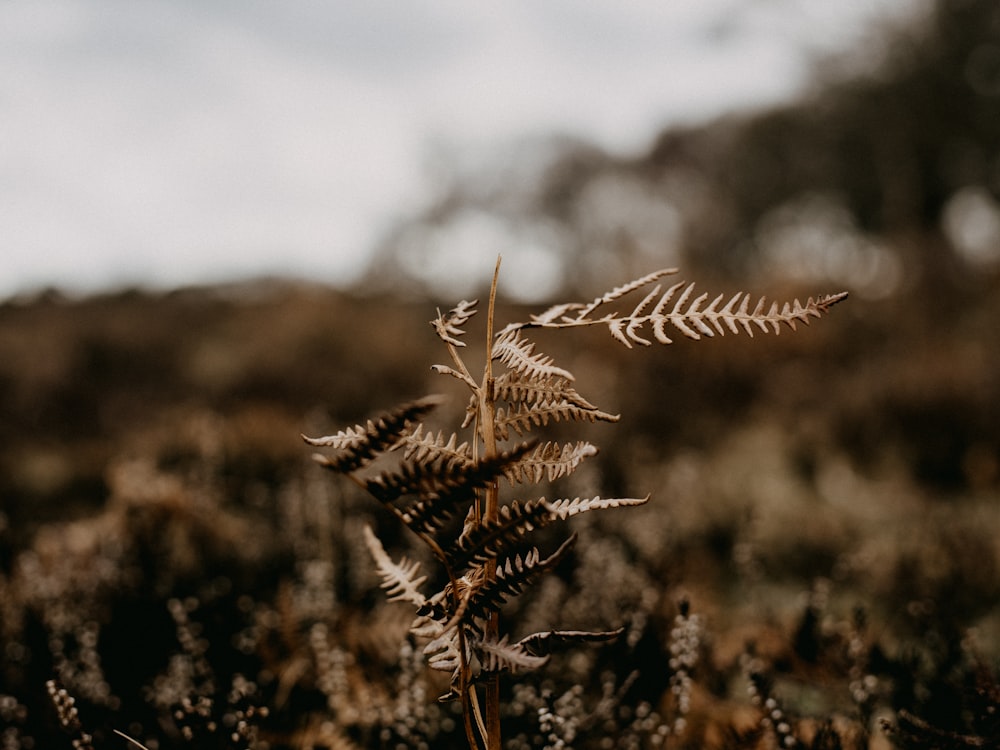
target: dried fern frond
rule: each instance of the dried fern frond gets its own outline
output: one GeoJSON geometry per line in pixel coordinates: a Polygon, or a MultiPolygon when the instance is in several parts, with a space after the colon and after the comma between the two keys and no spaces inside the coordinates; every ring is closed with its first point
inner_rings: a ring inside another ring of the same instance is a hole
{"type": "Polygon", "coordinates": [[[419,423],[412,432],[403,435],[393,449],[403,448],[403,460],[420,463],[436,462],[453,467],[460,467],[472,463],[472,451],[468,442],[458,443],[458,436],[453,432],[445,439],[443,431],[437,433],[425,432],[423,423],[419,423]]]}
{"type": "Polygon", "coordinates": [[[819,317],[835,304],[847,297],[847,292],[808,299],[804,306],[798,299],[780,306],[774,301],[768,308],[765,298],[761,298],[751,311],[749,306],[751,298],[749,294],[737,293],[721,306],[725,295],[718,295],[706,307],[702,307],[709,296],[706,292],[692,298],[695,284],[686,285],[676,284],[665,291],[652,309],[647,312],[648,305],[660,294],[658,286],[644,298],[628,316],[606,318],[606,322],[613,337],[629,348],[634,344],[647,346],[652,343],[639,333],[649,324],[657,341],[662,344],[673,343],[666,332],[668,324],[691,339],[698,340],[703,336],[725,335],[727,330],[735,335],[742,329],[752,338],[755,326],[765,333],[780,333],[781,323],[795,331],[797,321],[809,325],[810,318],[819,317]],[[682,289],[675,301],[674,294],[682,289]]]}
{"type": "Polygon", "coordinates": [[[524,435],[534,427],[547,425],[550,420],[557,422],[563,421],[618,422],[621,415],[612,414],[596,409],[587,409],[565,401],[534,404],[519,403],[508,408],[500,407],[496,410],[495,420],[498,438],[505,440],[509,438],[509,432],[512,428],[518,435],[524,435]]]}
{"type": "Polygon", "coordinates": [[[444,365],[436,364],[431,366],[431,370],[437,373],[451,376],[461,381],[472,390],[475,391],[478,389],[478,385],[469,374],[460,370],[444,365]]]}
{"type": "Polygon", "coordinates": [[[387,470],[366,480],[366,490],[382,503],[389,504],[406,495],[414,494],[424,498],[431,498],[456,492],[479,489],[500,476],[507,465],[520,459],[534,447],[534,443],[529,441],[492,457],[458,462],[446,455],[430,460],[404,461],[396,471],[387,470]]]}
{"type": "Polygon", "coordinates": [[[624,632],[625,628],[621,627],[614,630],[606,631],[549,631],[536,633],[521,639],[517,645],[523,646],[527,651],[538,656],[549,656],[555,649],[586,643],[596,643],[614,641],[624,632]]]}
{"type": "Polygon", "coordinates": [[[367,482],[367,490],[383,503],[396,510],[398,517],[409,527],[415,531],[433,533],[454,516],[457,507],[472,500],[477,490],[484,489],[506,472],[508,466],[517,462],[534,447],[532,443],[524,443],[508,451],[503,451],[495,456],[483,458],[460,467],[454,467],[442,462],[426,463],[405,463],[398,472],[385,472],[367,482]],[[402,510],[397,510],[389,504],[406,494],[418,494],[418,499],[402,510]]]}
{"type": "Polygon", "coordinates": [[[501,363],[513,371],[520,373],[529,379],[542,379],[552,377],[557,377],[570,382],[575,380],[574,376],[567,370],[555,366],[553,358],[547,355],[535,353],[535,344],[524,337],[519,330],[514,329],[507,332],[502,332],[497,336],[492,349],[492,358],[501,363]]]}
{"type": "Polygon", "coordinates": [[[563,520],[588,511],[622,507],[638,506],[647,503],[650,498],[650,494],[642,498],[604,498],[600,497],[586,498],[560,499],[547,504],[548,508],[554,517],[563,520]]]}
{"type": "Polygon", "coordinates": [[[819,317],[848,296],[847,292],[809,298],[804,305],[797,299],[790,303],[768,305],[763,297],[751,308],[751,295],[740,292],[726,300],[725,295],[718,295],[705,306],[709,296],[706,292],[694,297],[694,283],[678,282],[663,291],[659,283],[638,302],[628,315],[613,311],[597,316],[601,308],[645,287],[662,277],[676,273],[676,269],[661,269],[616,288],[587,304],[571,303],[554,306],[540,315],[532,316],[528,322],[509,324],[497,338],[516,339],[522,330],[533,327],[556,328],[597,325],[606,325],[613,338],[629,348],[636,344],[646,346],[653,342],[643,334],[648,325],[653,337],[661,344],[673,343],[666,330],[670,327],[695,340],[731,332],[736,335],[742,330],[752,337],[756,328],[765,333],[779,333],[783,324],[794,330],[798,323],[809,324],[811,318],[819,317]]]}
{"type": "Polygon", "coordinates": [[[498,611],[511,597],[519,595],[530,583],[543,573],[552,569],[562,560],[576,540],[576,534],[569,537],[558,549],[546,558],[541,558],[538,549],[534,548],[522,557],[519,553],[497,566],[495,578],[486,580],[473,592],[466,615],[465,621],[469,628],[474,630],[494,612],[498,611]]]}
{"type": "Polygon", "coordinates": [[[475,648],[480,658],[481,667],[483,672],[506,672],[515,673],[519,671],[532,671],[545,665],[550,660],[547,655],[543,656],[532,653],[520,642],[511,644],[506,635],[498,640],[491,640],[485,639],[475,644],[475,648]]]}
{"type": "MultiPolygon", "coordinates": [[[[751,295],[742,293],[735,294],[720,308],[724,296],[720,294],[705,308],[700,307],[708,297],[704,292],[687,305],[694,288],[693,283],[686,287],[669,314],[665,309],[670,297],[670,290],[666,293],[648,318],[652,323],[657,340],[663,343],[670,343],[663,330],[667,321],[690,338],[697,339],[701,336],[725,335],[727,330],[737,335],[741,328],[752,338],[755,326],[765,333],[772,332],[778,336],[782,323],[795,331],[797,321],[808,325],[811,318],[817,318],[848,296],[846,292],[814,298],[810,297],[804,306],[796,298],[793,303],[779,304],[773,301],[768,308],[765,298],[761,297],[751,311],[750,307],[751,295]]],[[[641,325],[641,318],[635,317],[636,324],[641,325]]]]}
{"type": "Polygon", "coordinates": [[[426,576],[417,576],[420,566],[419,562],[413,562],[404,557],[395,563],[386,552],[381,542],[367,524],[363,531],[365,543],[376,565],[376,569],[382,578],[381,588],[386,590],[388,601],[407,601],[421,608],[426,601],[426,596],[418,589],[426,580],[426,576]]]}
{"type": "Polygon", "coordinates": [[[597,408],[576,391],[568,380],[562,377],[551,375],[547,377],[525,377],[522,372],[508,371],[496,376],[494,384],[494,396],[497,401],[520,402],[532,404],[555,402],[566,402],[587,410],[596,410],[597,408]]]}
{"type": "Polygon", "coordinates": [[[433,395],[411,402],[368,422],[366,426],[358,425],[332,435],[318,438],[302,437],[307,444],[319,447],[330,447],[342,452],[338,455],[330,456],[315,453],[314,459],[324,467],[340,473],[349,473],[363,467],[381,453],[393,447],[399,440],[410,424],[426,414],[442,402],[442,397],[433,395]]]}
{"type": "Polygon", "coordinates": [[[376,429],[374,422],[370,419],[366,425],[358,425],[341,430],[335,434],[314,438],[302,435],[303,441],[310,445],[320,447],[329,447],[340,450],[349,449],[357,446],[366,440],[367,436],[376,429]]]}
{"type": "Polygon", "coordinates": [[[453,673],[452,688],[456,686],[459,671],[461,664],[461,658],[459,648],[459,639],[455,630],[451,630],[429,642],[423,649],[423,653],[427,659],[428,666],[435,670],[453,673]]]}
{"type": "Polygon", "coordinates": [[[529,453],[517,461],[510,464],[504,469],[504,477],[513,485],[520,482],[528,482],[539,483],[545,479],[552,481],[572,473],[584,459],[596,455],[598,450],[593,444],[583,441],[561,445],[551,441],[537,446],[529,453]]]}
{"type": "MultiPolygon", "coordinates": [[[[443,610],[440,612],[436,611],[431,613],[418,615],[414,620],[409,628],[409,632],[417,638],[432,640],[442,635],[445,631],[444,624],[442,621],[443,610]]],[[[426,601],[422,609],[427,607],[426,601]]]]}
{"type": "Polygon", "coordinates": [[[458,338],[466,333],[461,327],[477,312],[475,308],[478,300],[462,300],[446,314],[442,315],[439,310],[438,315],[431,323],[439,337],[448,344],[457,347],[465,347],[465,343],[458,338]]]}
{"type": "MultiPolygon", "coordinates": [[[[533,314],[530,319],[535,325],[544,326],[562,320],[564,321],[573,319],[568,313],[577,312],[584,309],[588,306],[583,303],[561,303],[551,307],[539,314],[533,314]]],[[[511,327],[518,327],[517,323],[511,327]]]]}
{"type": "MultiPolygon", "coordinates": [[[[549,656],[532,653],[522,642],[511,644],[507,635],[499,639],[487,639],[469,638],[469,651],[474,653],[478,660],[477,674],[487,673],[532,671],[545,665],[549,660],[549,656]]],[[[427,658],[428,666],[436,670],[452,673],[452,680],[449,692],[438,698],[439,702],[458,698],[460,667],[461,669],[460,643],[456,633],[452,631],[436,638],[426,645],[423,652],[427,658]]]]}
{"type": "Polygon", "coordinates": [[[602,306],[609,304],[665,276],[678,273],[678,268],[667,268],[657,270],[618,287],[594,299],[591,303],[581,306],[577,315],[572,317],[572,320],[581,321],[587,319],[602,306]]]}
{"type": "Polygon", "coordinates": [[[496,421],[499,438],[507,439],[510,428],[519,434],[527,433],[533,426],[545,426],[550,420],[561,421],[617,422],[621,416],[602,411],[577,392],[570,381],[560,376],[552,375],[541,377],[532,377],[516,371],[509,370],[496,377],[494,387],[494,397],[496,401],[510,404],[508,408],[501,407],[497,410],[496,421]]]}
{"type": "Polygon", "coordinates": [[[406,558],[394,562],[370,528],[364,528],[364,539],[390,601],[405,601],[416,607],[410,634],[427,642],[423,651],[430,668],[450,673],[450,688],[442,698],[461,700],[466,738],[472,748],[501,748],[498,673],[534,669],[545,663],[557,647],[614,640],[624,629],[594,632],[557,630],[535,633],[513,643],[500,632],[501,607],[566,558],[575,535],[544,559],[532,542],[533,533],[543,527],[590,511],[643,505],[650,498],[572,498],[501,502],[500,477],[512,484],[554,481],[571,473],[598,450],[591,442],[529,442],[503,449],[513,432],[520,436],[559,421],[617,422],[620,416],[602,411],[575,390],[575,376],[538,350],[525,334],[528,328],[606,327],[613,338],[628,348],[672,343],[674,330],[694,340],[730,334],[779,333],[782,326],[806,325],[848,296],[842,293],[783,304],[753,301],[749,294],[719,295],[697,294],[693,283],[660,281],[678,272],[672,268],[656,270],[586,302],[558,304],[524,322],[510,324],[493,335],[499,258],[486,311],[486,351],[480,381],[463,357],[465,326],[476,312],[476,302],[464,300],[430,322],[452,361],[431,369],[461,381],[470,393],[461,429],[473,428],[467,442],[453,433],[428,431],[420,418],[440,401],[435,396],[408,404],[377,419],[323,438],[303,438],[311,445],[332,449],[335,455],[316,459],[328,468],[351,475],[418,537],[442,565],[448,581],[435,593],[424,596],[419,564],[406,558]],[[392,470],[365,472],[365,480],[355,472],[386,451],[398,451],[392,470]]]}
{"type": "Polygon", "coordinates": [[[499,507],[497,519],[469,524],[455,545],[448,550],[449,558],[456,569],[461,569],[471,564],[482,564],[506,554],[523,545],[525,538],[530,532],[543,527],[556,518],[551,509],[543,500],[522,503],[515,502],[499,507]]]}
{"type": "MultiPolygon", "coordinates": [[[[427,633],[433,633],[436,627],[438,635],[454,628],[465,614],[470,599],[485,580],[487,571],[483,565],[467,570],[464,575],[453,579],[435,594],[427,599],[423,605],[417,608],[416,612],[418,619],[410,628],[420,628],[427,633]],[[436,626],[432,627],[424,619],[435,621],[436,626]]],[[[416,634],[416,630],[410,630],[416,634]]]]}

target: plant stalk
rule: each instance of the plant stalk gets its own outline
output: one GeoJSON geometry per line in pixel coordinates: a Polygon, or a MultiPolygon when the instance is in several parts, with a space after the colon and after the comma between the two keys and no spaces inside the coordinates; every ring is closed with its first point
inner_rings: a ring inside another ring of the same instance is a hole
{"type": "MultiPolygon", "coordinates": [[[[486,360],[479,404],[480,428],[485,458],[497,457],[495,386],[492,367],[492,354],[496,290],[501,258],[498,256],[492,281],[487,315],[486,360]]],[[[501,750],[499,674],[494,673],[487,676],[485,710],[487,750],[501,750]]],[[[486,488],[483,522],[493,522],[498,518],[499,498],[499,481],[495,480],[486,488]]],[[[499,612],[492,612],[488,620],[485,637],[487,641],[497,640],[499,632],[499,612]]],[[[495,577],[495,565],[491,564],[488,577],[495,577]]]]}

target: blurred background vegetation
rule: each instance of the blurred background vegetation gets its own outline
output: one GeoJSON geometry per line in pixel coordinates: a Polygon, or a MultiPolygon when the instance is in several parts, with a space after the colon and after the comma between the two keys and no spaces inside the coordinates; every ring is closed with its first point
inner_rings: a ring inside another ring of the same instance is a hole
{"type": "MultiPolygon", "coordinates": [[[[997,725],[982,722],[974,700],[997,703],[996,666],[1000,657],[1000,27],[1000,6],[990,0],[939,0],[911,24],[886,31],[874,66],[859,72],[849,59],[824,60],[814,92],[792,105],[663,132],[646,152],[624,157],[564,139],[521,145],[489,168],[455,169],[423,211],[388,233],[363,284],[344,290],[278,279],[152,294],[134,289],[73,300],[54,290],[0,304],[0,630],[3,640],[1,730],[23,746],[59,746],[43,683],[55,674],[77,696],[99,743],[111,743],[110,727],[129,731],[153,748],[186,741],[174,691],[230,698],[237,672],[253,683],[218,716],[232,718],[248,696],[273,710],[262,726],[271,745],[390,746],[417,742],[388,714],[358,718],[323,678],[313,638],[321,621],[332,649],[355,655],[352,694],[371,705],[391,704],[400,618],[382,603],[358,536],[362,521],[383,522],[366,501],[317,473],[297,436],[337,430],[403,400],[446,389],[428,369],[444,357],[428,324],[435,309],[481,293],[498,250],[504,253],[502,321],[551,301],[583,300],[654,268],[673,264],[711,293],[745,291],[780,299],[848,289],[853,296],[827,319],[795,335],[676,343],[668,349],[628,352],[590,332],[540,344],[577,375],[582,394],[623,417],[620,425],[595,427],[591,439],[603,448],[590,477],[600,494],[654,493],[647,509],[599,518],[580,540],[625,567],[587,563],[554,594],[564,613],[630,622],[636,636],[618,657],[648,670],[632,689],[666,714],[670,668],[664,651],[680,597],[703,615],[709,633],[691,742],[710,745],[712,724],[725,725],[735,746],[742,702],[728,684],[748,650],[765,659],[800,717],[852,716],[860,743],[886,742],[873,722],[879,711],[909,711],[945,736],[999,740],[997,725]],[[864,623],[865,671],[878,680],[869,697],[851,704],[849,668],[826,651],[864,623]],[[212,685],[177,673],[177,654],[215,675],[212,685]],[[199,623],[206,650],[180,642],[188,616],[199,623]],[[462,244],[467,237],[494,239],[477,248],[462,244]]],[[[440,747],[453,728],[444,712],[420,726],[440,747]]],[[[250,742],[210,733],[206,720],[190,731],[223,746],[250,742]]],[[[530,601],[510,616],[533,617],[530,601]]]]}

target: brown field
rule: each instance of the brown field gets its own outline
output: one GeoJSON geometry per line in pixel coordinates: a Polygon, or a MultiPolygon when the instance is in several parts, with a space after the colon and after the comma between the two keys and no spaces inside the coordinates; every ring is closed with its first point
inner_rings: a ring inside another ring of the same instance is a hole
{"type": "MultiPolygon", "coordinates": [[[[901,294],[880,302],[850,299],[813,326],[777,336],[742,336],[628,351],[596,331],[576,331],[540,344],[575,372],[580,393],[623,417],[618,425],[585,425],[602,452],[554,494],[654,495],[648,505],[569,523],[580,536],[571,563],[511,604],[503,615],[511,630],[626,626],[618,643],[561,655],[540,672],[506,679],[505,736],[511,748],[551,745],[538,723],[541,708],[560,720],[549,732],[588,747],[764,747],[787,736],[817,747],[888,747],[879,719],[959,738],[995,737],[1000,633],[1000,402],[997,279],[985,277],[942,317],[919,294],[901,294]],[[683,706],[677,701],[678,652],[691,660],[683,706]],[[761,702],[770,697],[785,718],[762,724],[761,702]]],[[[315,466],[299,434],[325,434],[427,392],[457,393],[428,368],[446,357],[427,322],[445,301],[403,303],[292,283],[263,283],[158,294],[125,292],[69,301],[53,293],[0,306],[0,440],[0,626],[3,636],[0,718],[21,747],[65,744],[44,685],[53,678],[76,699],[80,725],[96,748],[122,741],[111,730],[124,732],[149,747],[194,746],[458,747],[465,741],[455,711],[432,700],[441,686],[406,638],[407,607],[385,602],[359,529],[374,522],[392,554],[423,555],[368,497],[315,466]]],[[[500,320],[525,312],[500,307],[500,320]]],[[[465,407],[457,396],[445,416],[465,407]]]]}

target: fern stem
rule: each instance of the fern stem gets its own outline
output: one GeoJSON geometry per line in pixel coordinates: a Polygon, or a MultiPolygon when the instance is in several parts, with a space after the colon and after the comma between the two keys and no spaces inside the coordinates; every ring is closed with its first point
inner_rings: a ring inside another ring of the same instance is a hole
{"type": "Polygon", "coordinates": [[[469,727],[466,732],[471,732],[471,719],[475,718],[475,725],[483,742],[476,742],[476,736],[472,735],[470,742],[470,746],[471,750],[479,750],[480,748],[487,747],[489,742],[486,729],[484,726],[478,696],[474,685],[468,685],[467,690],[468,699],[463,696],[463,701],[468,700],[470,709],[466,715],[466,721],[469,727]],[[473,714],[470,719],[469,713],[473,714]]]}
{"type": "MultiPolygon", "coordinates": [[[[475,685],[469,683],[463,677],[461,687],[461,700],[463,707],[463,717],[467,742],[469,743],[470,750],[481,750],[484,746],[486,733],[482,720],[477,698],[475,685]],[[475,725],[472,723],[475,718],[475,725]]],[[[465,650],[465,640],[462,633],[462,628],[459,624],[460,649],[465,650]]],[[[463,655],[463,673],[467,673],[467,667],[464,663],[463,655]]]]}
{"type": "MultiPolygon", "coordinates": [[[[486,732],[483,726],[477,698],[475,685],[471,683],[465,630],[463,624],[460,620],[456,625],[459,644],[460,668],[459,672],[460,680],[459,690],[463,707],[463,715],[467,740],[470,745],[470,750],[479,750],[483,743],[477,741],[476,732],[471,720],[475,718],[480,737],[484,738],[485,743],[486,732]]],[[[456,613],[461,609],[461,601],[456,578],[446,556],[437,543],[426,534],[420,534],[421,538],[432,546],[442,563],[451,585],[456,613]]]]}
{"type": "MultiPolygon", "coordinates": [[[[492,354],[496,290],[501,258],[498,256],[491,286],[487,315],[486,352],[483,384],[480,388],[480,401],[479,410],[481,435],[484,447],[484,458],[492,458],[498,455],[496,428],[496,418],[495,385],[492,366],[493,360],[492,354]]],[[[495,521],[498,511],[498,480],[494,480],[487,490],[484,520],[489,522],[495,521]]]]}
{"type": "Polygon", "coordinates": [[[464,362],[458,352],[456,347],[451,342],[445,342],[449,355],[456,367],[457,376],[473,390],[478,392],[478,386],[468,370],[464,362]]]}
{"type": "MultiPolygon", "coordinates": [[[[483,442],[485,459],[498,456],[496,421],[495,385],[492,366],[493,339],[496,292],[501,259],[498,255],[491,285],[487,316],[486,351],[483,383],[480,389],[479,416],[479,428],[483,442]]],[[[500,707],[499,673],[493,673],[486,678],[486,741],[488,750],[500,750],[501,744],[499,711],[500,707]]],[[[486,489],[483,520],[486,524],[496,522],[499,509],[499,480],[495,478],[486,489]]],[[[495,641],[499,633],[499,613],[494,611],[487,620],[486,641],[495,641]]],[[[488,565],[488,577],[495,575],[495,567],[488,565]]]]}

